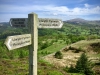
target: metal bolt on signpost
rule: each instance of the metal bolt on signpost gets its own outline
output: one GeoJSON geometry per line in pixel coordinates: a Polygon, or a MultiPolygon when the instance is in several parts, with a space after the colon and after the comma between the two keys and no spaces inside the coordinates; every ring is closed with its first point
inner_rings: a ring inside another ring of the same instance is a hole
{"type": "MultiPolygon", "coordinates": [[[[63,22],[61,20],[57,19],[43,18],[38,18],[38,15],[34,13],[30,13],[29,15],[28,13],[28,26],[30,34],[17,35],[13,36],[8,36],[5,42],[5,44],[9,50],[11,50],[22,47],[29,45],[30,45],[29,54],[29,75],[37,75],[37,56],[38,42],[38,28],[61,28],[63,24],[63,22]]],[[[12,18],[10,22],[11,26],[24,27],[28,27],[23,25],[26,25],[27,18],[23,19],[25,18],[12,18]]]]}

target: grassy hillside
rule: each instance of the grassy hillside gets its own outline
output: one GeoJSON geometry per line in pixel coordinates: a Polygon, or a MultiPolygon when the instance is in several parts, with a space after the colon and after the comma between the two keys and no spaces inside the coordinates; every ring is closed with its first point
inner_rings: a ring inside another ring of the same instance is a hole
{"type": "Polygon", "coordinates": [[[60,29],[40,29],[39,31],[39,35],[46,35],[44,34],[49,35],[55,35],[59,34],[66,35],[100,35],[100,26],[99,25],[95,25],[81,24],[74,24],[76,25],[68,23],[64,23],[63,27],[60,29]]]}
{"type": "MultiPolygon", "coordinates": [[[[18,49],[10,51],[8,51],[6,47],[3,43],[5,42],[3,41],[1,41],[0,45],[4,45],[1,47],[0,48],[0,52],[1,50],[0,55],[0,61],[1,59],[0,64],[0,71],[1,69],[0,75],[28,75],[29,73],[28,68],[29,70],[29,64],[28,60],[29,62],[28,55],[28,49],[29,51],[28,47],[25,47],[18,49]]],[[[53,44],[46,48],[38,51],[38,75],[53,75],[51,74],[56,75],[65,75],[63,74],[69,75],[61,69],[58,69],[51,64],[43,60],[41,60],[41,57],[57,51],[59,50],[66,45],[64,41],[62,40],[57,41],[59,42],[53,42],[56,44],[53,44]],[[54,50],[51,50],[52,49],[54,50]]]]}
{"type": "MultiPolygon", "coordinates": [[[[77,25],[66,23],[64,23],[64,26],[60,29],[39,29],[38,34],[39,32],[38,43],[38,71],[38,75],[71,75],[64,70],[63,69],[65,68],[59,68],[55,67],[55,65],[48,62],[42,59],[41,58],[48,55],[56,52],[62,49],[63,48],[65,48],[65,46],[72,45],[77,42],[83,40],[88,40],[90,42],[89,40],[93,39],[99,39],[100,37],[100,27],[99,27],[95,25],[90,26],[88,25],[77,25]]],[[[29,33],[27,28],[13,28],[9,26],[7,27],[0,27],[0,61],[0,75],[28,75],[28,60],[29,50],[27,46],[22,48],[17,49],[10,51],[8,51],[8,50],[4,44],[4,42],[7,37],[7,36],[16,35],[24,34],[29,33]]],[[[73,73],[72,75],[83,75],[81,74],[73,73]]],[[[85,44],[80,44],[76,46],[83,48],[79,45],[83,45],[85,44]]],[[[96,54],[92,56],[99,56],[100,54],[96,54]]],[[[96,44],[93,44],[94,48],[97,48],[94,45],[96,44]]],[[[84,45],[87,46],[87,44],[84,45]]],[[[56,64],[59,66],[57,63],[56,64]]],[[[72,54],[71,56],[73,56],[72,54]]],[[[60,60],[59,61],[60,63],[60,60]]]]}
{"type": "Polygon", "coordinates": [[[63,58],[62,59],[58,59],[54,57],[55,53],[45,56],[42,58],[52,64],[54,64],[54,66],[58,68],[65,67],[68,73],[68,68],[69,70],[70,66],[74,66],[75,68],[76,63],[78,60],[81,54],[85,52],[87,54],[89,62],[92,62],[90,63],[94,66],[90,67],[95,71],[96,75],[99,75],[100,73],[100,48],[99,43],[100,45],[100,39],[97,39],[93,40],[88,40],[90,41],[86,40],[83,40],[72,44],[67,46],[61,50],[61,51],[63,58]]]}
{"type": "MultiPolygon", "coordinates": [[[[76,25],[68,23],[64,23],[63,27],[60,29],[38,29],[38,35],[41,36],[47,36],[45,35],[50,36],[58,36],[69,35],[67,36],[72,35],[77,35],[86,36],[93,35],[97,37],[100,37],[100,26],[99,25],[95,25],[83,24],[74,24],[76,25]]],[[[8,26],[4,27],[0,27],[0,39],[4,39],[8,36],[22,34],[30,33],[28,31],[28,28],[15,28],[8,26]]]]}

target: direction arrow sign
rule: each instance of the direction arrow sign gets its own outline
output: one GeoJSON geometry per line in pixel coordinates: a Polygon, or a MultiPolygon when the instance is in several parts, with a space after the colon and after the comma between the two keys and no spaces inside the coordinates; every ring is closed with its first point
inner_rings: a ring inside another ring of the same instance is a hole
{"type": "MultiPolygon", "coordinates": [[[[38,28],[61,28],[63,25],[63,21],[59,19],[47,18],[38,18],[38,28]]],[[[28,19],[26,18],[11,18],[10,21],[10,25],[14,27],[27,27],[28,23],[28,19]]]]}
{"type": "Polygon", "coordinates": [[[8,36],[5,42],[6,45],[9,50],[13,50],[14,49],[26,46],[31,44],[31,34],[26,34],[22,35],[18,35],[12,36],[8,36]]]}
{"type": "Polygon", "coordinates": [[[39,18],[39,21],[38,28],[61,28],[63,26],[63,22],[59,19],[46,18],[39,18]]]}
{"type": "Polygon", "coordinates": [[[27,18],[11,18],[10,21],[9,21],[11,26],[16,27],[27,27],[27,26],[28,22],[27,24],[28,20],[27,18]]]}

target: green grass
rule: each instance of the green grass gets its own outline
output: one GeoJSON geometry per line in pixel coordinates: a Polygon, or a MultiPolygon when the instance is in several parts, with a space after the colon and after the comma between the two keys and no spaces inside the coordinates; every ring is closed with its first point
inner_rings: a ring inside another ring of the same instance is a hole
{"type": "Polygon", "coordinates": [[[84,75],[86,74],[74,73],[70,73],[70,75],[84,75]]]}
{"type": "MultiPolygon", "coordinates": [[[[1,70],[0,75],[28,75],[29,74],[28,67],[29,69],[28,55],[27,57],[28,53],[28,49],[26,46],[25,48],[21,48],[17,50],[17,49],[12,51],[8,51],[4,54],[8,55],[6,54],[10,55],[9,54],[9,53],[14,54],[13,56],[15,57],[13,59],[9,59],[9,56],[8,57],[8,58],[1,58],[0,61],[0,72],[1,70]],[[25,56],[24,58],[19,58],[18,54],[19,54],[22,49],[23,49],[25,56]]],[[[48,64],[50,63],[43,61],[45,60],[39,60],[38,63],[38,75],[48,75],[46,74],[51,75],[57,75],[55,74],[59,75],[63,75],[62,72],[58,71],[60,70],[56,68],[51,64],[48,64]],[[52,71],[53,69],[53,73],[52,71]]],[[[42,56],[47,55],[49,53],[53,53],[61,49],[66,45],[64,41],[62,40],[58,40],[58,42],[53,42],[55,43],[50,46],[42,50],[38,51],[38,55],[39,54],[38,56],[42,56]],[[44,53],[42,52],[47,53],[43,55],[42,53],[41,55],[41,52],[44,53]]],[[[6,51],[6,48],[5,50],[3,49],[1,50],[6,51]]]]}
{"type": "Polygon", "coordinates": [[[52,45],[42,50],[38,51],[38,56],[44,56],[58,51],[62,49],[62,48],[66,46],[66,45],[65,41],[61,40],[58,40],[60,41],[56,42],[52,45]]]}
{"type": "Polygon", "coordinates": [[[50,72],[46,75],[64,75],[60,72],[58,71],[48,71],[50,72]]]}
{"type": "Polygon", "coordinates": [[[59,68],[59,69],[53,66],[55,65],[51,64],[48,62],[44,60],[38,60],[38,75],[64,75],[68,75],[66,74],[67,73],[63,74],[63,72],[62,68],[59,68]]]}
{"type": "Polygon", "coordinates": [[[28,62],[27,58],[22,58],[24,59],[12,59],[14,60],[8,59],[0,59],[0,72],[1,70],[0,75],[28,75],[28,62]],[[26,61],[25,62],[25,60],[26,60],[26,61]]]}

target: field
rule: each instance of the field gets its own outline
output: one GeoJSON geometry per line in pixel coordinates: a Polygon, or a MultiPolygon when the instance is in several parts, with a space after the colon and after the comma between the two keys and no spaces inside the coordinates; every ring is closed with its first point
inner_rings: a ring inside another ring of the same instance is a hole
{"type": "MultiPolygon", "coordinates": [[[[65,25],[61,28],[63,29],[39,29],[38,48],[38,75],[85,75],[81,73],[72,73],[65,70],[66,65],[68,70],[71,64],[75,66],[78,59],[83,52],[84,52],[88,55],[89,59],[90,60],[91,60],[96,64],[94,68],[93,66],[93,69],[96,73],[99,73],[99,67],[100,65],[98,65],[100,62],[100,61],[97,60],[100,58],[100,46],[95,46],[99,44],[100,40],[100,26],[96,27],[96,25],[91,25],[91,28],[88,24],[86,25],[77,25],[66,23],[63,24],[65,25]],[[63,55],[63,59],[58,59],[54,57],[54,56],[57,51],[61,51],[61,52],[63,55]]],[[[29,50],[28,46],[21,48],[9,51],[8,50],[6,46],[5,47],[4,42],[7,37],[7,36],[16,35],[24,34],[28,33],[28,29],[26,28],[13,28],[9,26],[7,27],[0,27],[0,75],[28,75],[29,73],[28,68],[29,70],[29,50]],[[5,32],[4,30],[5,28],[5,32]]],[[[95,74],[97,75],[99,74],[95,74]]]]}

